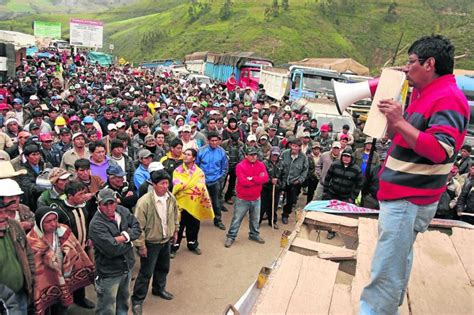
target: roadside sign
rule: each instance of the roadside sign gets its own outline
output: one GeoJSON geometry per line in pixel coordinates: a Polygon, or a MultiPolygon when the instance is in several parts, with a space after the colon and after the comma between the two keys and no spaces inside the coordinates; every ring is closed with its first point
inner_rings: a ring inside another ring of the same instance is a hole
{"type": "Polygon", "coordinates": [[[34,32],[34,36],[44,38],[60,39],[61,37],[61,23],[59,22],[34,21],[34,26],[33,24],[34,32]]]}
{"type": "Polygon", "coordinates": [[[70,22],[70,44],[74,46],[79,46],[97,48],[102,48],[103,42],[103,22],[95,20],[71,19],[70,22]]]}
{"type": "Polygon", "coordinates": [[[114,44],[109,44],[109,50],[114,50],[114,44]]]}

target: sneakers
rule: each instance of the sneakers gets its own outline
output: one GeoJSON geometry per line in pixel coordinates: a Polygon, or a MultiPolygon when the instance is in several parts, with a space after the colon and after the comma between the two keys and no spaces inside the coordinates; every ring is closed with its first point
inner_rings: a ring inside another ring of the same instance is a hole
{"type": "Polygon", "coordinates": [[[279,227],[277,223],[274,223],[273,225],[273,229],[277,230],[278,228],[279,230],[279,227]]]}
{"type": "Polygon", "coordinates": [[[234,241],[233,239],[227,238],[225,242],[224,246],[227,248],[231,247],[234,241]]]}
{"type": "Polygon", "coordinates": [[[201,255],[202,253],[201,249],[198,247],[197,247],[194,249],[190,251],[197,255],[201,255]]]}
{"type": "Polygon", "coordinates": [[[282,223],[285,225],[289,224],[288,223],[288,218],[286,217],[282,217],[282,223]]]}
{"type": "Polygon", "coordinates": [[[222,230],[226,230],[226,228],[224,224],[223,225],[222,221],[216,221],[218,222],[214,222],[214,225],[220,229],[222,230]]]}
{"type": "Polygon", "coordinates": [[[248,238],[249,240],[254,241],[260,244],[264,244],[265,242],[265,240],[259,236],[249,236],[248,238]]]}
{"type": "Polygon", "coordinates": [[[172,251],[174,250],[170,251],[170,258],[173,259],[176,257],[176,251],[172,251]]]}
{"type": "Polygon", "coordinates": [[[142,315],[142,305],[140,304],[136,304],[132,306],[132,311],[133,315],[142,315]]]}
{"type": "Polygon", "coordinates": [[[225,200],[226,203],[230,205],[234,205],[232,204],[234,203],[232,199],[229,199],[225,200]]]}

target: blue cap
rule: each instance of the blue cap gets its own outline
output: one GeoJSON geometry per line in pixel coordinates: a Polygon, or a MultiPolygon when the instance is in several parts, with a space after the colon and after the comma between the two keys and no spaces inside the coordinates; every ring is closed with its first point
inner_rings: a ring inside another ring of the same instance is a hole
{"type": "Polygon", "coordinates": [[[16,98],[13,100],[13,104],[14,103],[22,104],[23,103],[22,99],[18,98],[16,98]]]}
{"type": "Polygon", "coordinates": [[[86,116],[83,120],[82,122],[85,123],[94,123],[94,119],[90,116],[86,116]]]}
{"type": "Polygon", "coordinates": [[[107,168],[106,173],[107,175],[112,176],[110,175],[115,176],[122,177],[126,175],[124,171],[122,170],[121,166],[114,164],[112,165],[111,165],[107,168]]]}

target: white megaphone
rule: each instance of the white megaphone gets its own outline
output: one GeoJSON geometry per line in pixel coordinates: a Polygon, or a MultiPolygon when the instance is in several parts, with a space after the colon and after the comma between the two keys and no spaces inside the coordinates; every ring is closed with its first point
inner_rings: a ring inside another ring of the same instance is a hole
{"type": "Polygon", "coordinates": [[[340,115],[351,105],[355,102],[366,98],[370,98],[374,96],[378,84],[379,78],[369,80],[365,81],[356,83],[342,83],[338,82],[333,79],[332,84],[337,109],[340,115]]]}

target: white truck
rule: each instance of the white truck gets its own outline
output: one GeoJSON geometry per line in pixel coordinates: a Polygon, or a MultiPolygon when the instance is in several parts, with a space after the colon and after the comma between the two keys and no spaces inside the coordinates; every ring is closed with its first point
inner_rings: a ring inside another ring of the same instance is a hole
{"type": "Polygon", "coordinates": [[[283,97],[288,95],[290,90],[291,84],[289,73],[290,74],[288,69],[272,67],[263,67],[260,73],[260,84],[263,84],[265,90],[267,95],[276,100],[281,100],[283,97]]]}

